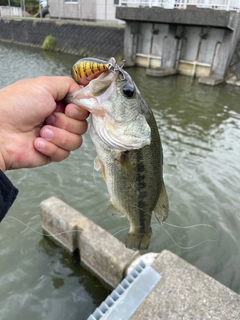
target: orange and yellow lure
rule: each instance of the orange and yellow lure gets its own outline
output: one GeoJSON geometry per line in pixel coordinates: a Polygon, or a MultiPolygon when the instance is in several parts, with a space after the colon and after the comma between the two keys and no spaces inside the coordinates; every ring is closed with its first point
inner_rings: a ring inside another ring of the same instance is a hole
{"type": "Polygon", "coordinates": [[[106,72],[109,70],[109,66],[108,62],[100,59],[94,58],[88,57],[90,58],[84,58],[77,61],[73,66],[71,70],[71,74],[74,80],[79,84],[85,86],[92,80],[98,77],[101,73],[106,72]]]}

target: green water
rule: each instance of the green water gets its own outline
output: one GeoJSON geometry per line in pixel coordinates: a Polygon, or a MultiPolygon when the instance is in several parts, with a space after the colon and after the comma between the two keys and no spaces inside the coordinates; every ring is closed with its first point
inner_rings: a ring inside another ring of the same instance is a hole
{"type": "MultiPolygon", "coordinates": [[[[167,248],[236,292],[240,293],[240,275],[239,271],[240,259],[239,240],[240,218],[240,150],[240,117],[239,88],[225,85],[210,87],[199,85],[189,77],[179,76],[164,78],[154,78],[146,76],[143,68],[127,68],[149,105],[153,108],[161,136],[164,154],[164,177],[170,203],[170,215],[162,229],[153,219],[153,236],[148,252],[159,252],[167,248]],[[173,224],[179,227],[198,225],[192,228],[176,228],[168,224],[173,224]],[[217,241],[203,242],[208,239],[217,241]]],[[[86,319],[109,293],[96,279],[79,266],[78,259],[68,254],[48,239],[10,218],[14,216],[41,234],[41,225],[39,204],[43,200],[53,195],[58,197],[78,210],[122,241],[127,234],[128,220],[107,215],[108,194],[100,173],[93,171],[93,160],[95,156],[95,150],[88,134],[85,134],[83,147],[72,154],[66,161],[31,170],[27,169],[8,172],[8,176],[19,189],[20,193],[9,213],[0,226],[0,319],[46,319],[57,320],[86,319]]],[[[36,49],[8,45],[0,43],[0,88],[22,78],[43,75],[68,75],[72,65],[79,57],[68,55],[42,52],[36,49]]]]}

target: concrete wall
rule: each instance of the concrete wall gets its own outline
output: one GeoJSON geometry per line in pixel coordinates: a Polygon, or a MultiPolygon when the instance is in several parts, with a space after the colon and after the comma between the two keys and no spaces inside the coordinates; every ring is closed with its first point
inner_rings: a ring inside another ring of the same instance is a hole
{"type": "Polygon", "coordinates": [[[124,55],[127,65],[133,66],[137,65],[149,68],[155,68],[160,67],[164,68],[175,69],[180,73],[191,76],[204,77],[213,76],[222,79],[224,78],[238,42],[240,38],[240,13],[202,9],[200,10],[168,10],[160,8],[128,8],[118,7],[116,13],[116,17],[126,20],[124,47],[124,55]]]}
{"type": "Polygon", "coordinates": [[[82,56],[93,56],[105,59],[109,59],[111,55],[117,58],[116,59],[122,60],[123,52],[123,48],[124,28],[118,27],[113,27],[90,25],[59,20],[36,19],[34,20],[0,18],[0,41],[12,42],[39,47],[41,47],[46,36],[51,35],[55,37],[57,42],[56,46],[56,50],[63,52],[75,54],[82,56]]]}

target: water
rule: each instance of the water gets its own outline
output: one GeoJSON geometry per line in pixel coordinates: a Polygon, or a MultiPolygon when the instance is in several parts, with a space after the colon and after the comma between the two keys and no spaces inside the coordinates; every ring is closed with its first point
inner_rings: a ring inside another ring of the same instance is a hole
{"type": "MultiPolygon", "coordinates": [[[[187,229],[175,228],[166,224],[162,228],[153,221],[153,237],[148,251],[157,252],[167,249],[175,253],[236,292],[240,293],[240,275],[239,271],[240,259],[239,245],[240,211],[240,168],[239,161],[240,121],[239,88],[223,85],[212,87],[199,85],[189,77],[177,76],[159,79],[146,76],[143,68],[131,68],[127,70],[132,76],[149,104],[154,110],[161,136],[164,154],[164,177],[170,203],[170,214],[166,223],[184,227],[201,224],[208,224],[217,229],[219,236],[217,241],[206,242],[194,248],[195,245],[207,239],[216,239],[218,235],[213,229],[205,226],[187,229]]],[[[6,216],[0,227],[0,318],[17,319],[85,319],[108,294],[107,290],[93,277],[79,266],[79,261],[47,239],[6,216]]],[[[120,231],[128,227],[127,219],[109,216],[106,212],[109,200],[107,190],[100,173],[93,171],[93,160],[96,154],[90,138],[86,133],[83,146],[72,154],[66,161],[31,170],[25,169],[8,172],[8,176],[19,189],[20,193],[8,216],[14,216],[41,233],[41,222],[39,212],[39,205],[41,201],[53,195],[58,197],[72,206],[117,237],[122,242],[129,230],[120,231]]],[[[68,55],[42,52],[36,49],[0,44],[0,88],[21,78],[43,75],[68,75],[71,66],[79,57],[68,55]]]]}

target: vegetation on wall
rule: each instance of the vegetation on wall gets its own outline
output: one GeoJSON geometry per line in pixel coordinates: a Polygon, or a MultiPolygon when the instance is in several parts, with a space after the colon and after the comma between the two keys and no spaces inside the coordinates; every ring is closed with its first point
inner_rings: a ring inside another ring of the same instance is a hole
{"type": "Polygon", "coordinates": [[[42,46],[42,49],[48,51],[54,51],[56,44],[56,39],[51,35],[47,35],[45,39],[42,46]]]}

